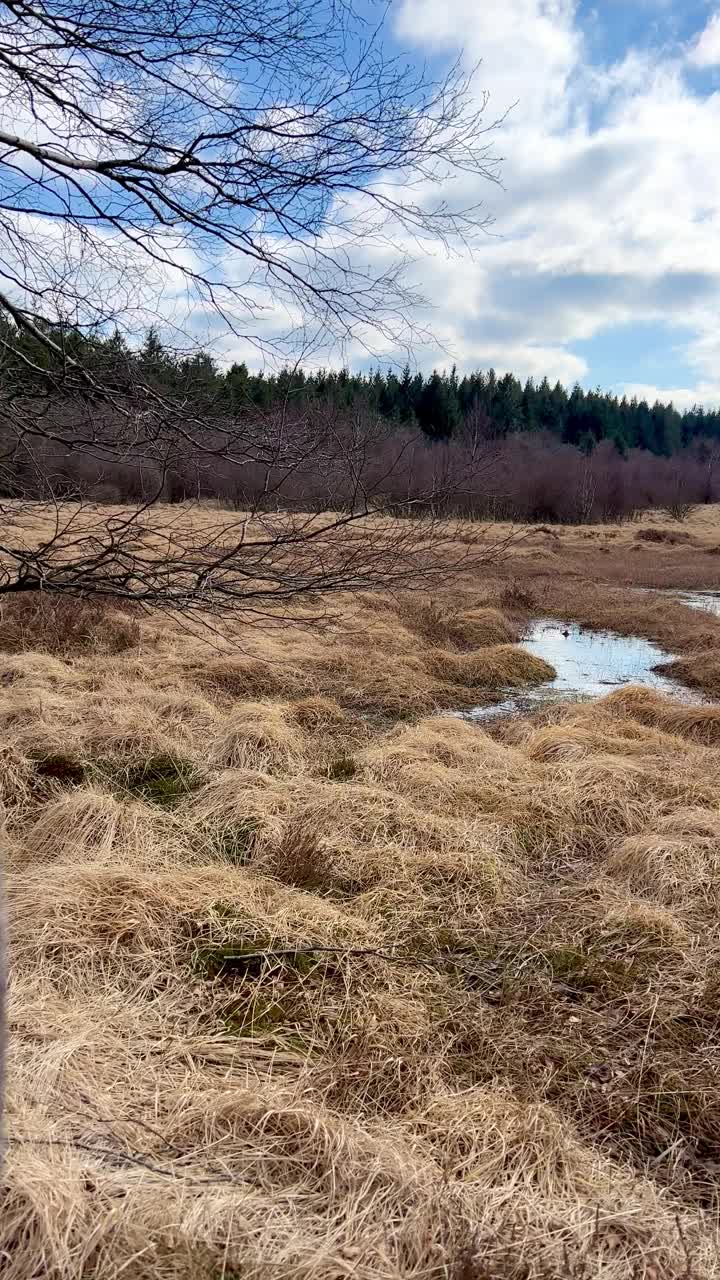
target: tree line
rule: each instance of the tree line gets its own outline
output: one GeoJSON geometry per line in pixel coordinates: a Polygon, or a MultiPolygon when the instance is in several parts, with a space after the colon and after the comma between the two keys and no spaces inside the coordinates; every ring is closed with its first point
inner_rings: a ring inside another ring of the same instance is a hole
{"type": "Polygon", "coordinates": [[[208,354],[177,358],[163,349],[156,332],[149,332],[139,358],[163,378],[171,378],[176,386],[189,383],[204,388],[235,412],[249,405],[266,409],[290,397],[296,405],[328,404],[349,409],[361,404],[388,421],[419,428],[430,440],[448,440],[466,426],[489,439],[500,439],[519,432],[544,432],[587,453],[600,441],[607,440],[622,454],[637,448],[665,457],[687,448],[697,439],[720,440],[720,411],[696,405],[682,413],[672,404],[584,389],[577,383],[569,390],[557,381],[527,379],[524,383],[510,372],[499,376],[493,368],[460,376],[455,367],[425,376],[406,365],[402,373],[378,369],[365,373],[352,373],[347,369],[310,371],[286,367],[278,373],[251,372],[245,363],[235,363],[222,372],[208,354]]]}
{"type": "MultiPolygon", "coordinates": [[[[513,374],[479,370],[460,377],[456,368],[424,375],[407,365],[400,374],[392,369],[353,373],[347,369],[306,371],[301,367],[285,367],[278,372],[250,371],[244,362],[221,369],[210,353],[179,353],[163,345],[157,330],[150,328],[140,349],[132,350],[118,332],[109,337],[88,338],[73,329],[62,332],[62,345],[69,358],[82,359],[88,369],[118,384],[137,376],[172,394],[189,394],[221,413],[239,416],[251,410],[269,411],[289,402],[297,412],[322,405],[335,410],[363,408],[387,421],[420,430],[429,440],[448,441],[464,428],[493,441],[518,433],[545,433],[588,454],[600,441],[609,441],[622,456],[635,448],[668,457],[701,440],[720,440],[720,411],[698,405],[681,412],[672,404],[601,392],[528,378],[524,383],[513,374]]],[[[29,335],[15,336],[13,344],[13,379],[22,371],[20,352],[30,355],[30,377],[35,378],[48,356],[29,335]]],[[[4,365],[6,377],[11,371],[7,359],[4,365]]]]}
{"type": "Polygon", "coordinates": [[[360,490],[383,501],[425,510],[429,496],[442,494],[445,510],[468,516],[569,522],[621,519],[651,505],[675,509],[720,498],[720,412],[697,407],[681,414],[674,406],[528,380],[523,384],[511,374],[445,372],[316,370],[287,367],[276,373],[252,372],[241,362],[222,370],[207,352],[176,352],[164,345],[156,329],[150,329],[139,347],[131,348],[119,333],[96,337],[57,327],[49,330],[54,350],[28,332],[5,337],[0,386],[35,423],[52,421],[52,429],[1,439],[0,490],[5,497],[85,497],[108,502],[144,502],[158,493],[166,502],[214,498],[234,508],[340,509],[356,503],[360,490]],[[194,424],[188,444],[183,426],[165,460],[145,432],[143,448],[123,424],[124,449],[114,444],[118,413],[127,404],[139,418],[154,394],[153,422],[163,417],[165,402],[194,424]],[[70,370],[78,366],[90,383],[104,388],[100,402],[93,390],[84,404],[82,378],[57,384],[58,349],[70,370]],[[83,436],[82,422],[92,417],[92,447],[67,446],[83,436]]]}
{"type": "Polygon", "coordinates": [[[637,448],[667,457],[689,446],[697,439],[720,439],[720,413],[698,405],[681,413],[670,403],[649,403],[644,399],[621,397],[595,389],[587,391],[577,384],[569,390],[558,381],[552,386],[548,379],[522,381],[510,373],[499,375],[492,369],[460,376],[455,368],[426,376],[407,367],[400,373],[377,370],[364,374],[351,374],[348,370],[311,372],[285,369],[277,375],[251,374],[245,364],[235,364],[224,374],[215,374],[231,403],[269,405],[288,394],[310,403],[324,400],[349,406],[361,402],[390,421],[417,427],[432,440],[449,440],[465,426],[491,440],[522,432],[545,433],[589,453],[600,441],[607,440],[622,454],[637,448]]]}

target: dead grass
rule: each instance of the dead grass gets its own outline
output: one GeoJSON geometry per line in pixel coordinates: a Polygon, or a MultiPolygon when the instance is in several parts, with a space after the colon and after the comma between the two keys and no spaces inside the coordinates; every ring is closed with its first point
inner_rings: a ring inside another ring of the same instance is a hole
{"type": "Polygon", "coordinates": [[[493,645],[483,649],[459,654],[438,650],[431,657],[431,669],[439,678],[443,677],[466,688],[501,690],[536,684],[555,678],[555,671],[548,663],[520,648],[504,645],[493,645]]]}
{"type": "Polygon", "coordinates": [[[23,865],[30,866],[51,862],[105,866],[125,864],[131,867],[160,868],[168,866],[180,866],[207,860],[208,849],[172,817],[145,803],[118,797],[93,786],[84,786],[49,800],[42,808],[36,821],[29,826],[18,853],[23,865]]]}
{"type": "Polygon", "coordinates": [[[23,594],[4,598],[0,611],[0,650],[11,653],[35,650],[52,654],[69,655],[86,652],[113,654],[137,647],[140,636],[140,625],[128,610],[101,599],[79,599],[63,596],[50,596],[42,592],[28,592],[23,594]]]}
{"type": "MultiPolygon", "coordinates": [[[[617,585],[621,562],[647,560],[649,577],[690,564],[682,544],[642,539],[642,555],[627,557],[636,530],[541,530],[490,583],[455,582],[436,598],[343,600],[328,628],[229,635],[211,651],[165,620],[142,618],[132,649],[108,655],[97,642],[69,653],[28,650],[0,659],[0,781],[8,871],[12,964],[6,1160],[0,1203],[0,1258],[8,1280],[275,1280],[542,1280],[596,1276],[603,1280],[711,1280],[718,1272],[716,1205],[720,1106],[717,1084],[720,711],[629,686],[597,701],[482,728],[446,711],[552,676],[551,670],[512,644],[529,613],[564,616],[658,639],[709,687],[717,620],[617,585]],[[578,567],[603,562],[616,585],[591,586],[578,567]],[[541,542],[552,545],[553,580],[537,575],[541,542]]],[[[710,563],[720,524],[702,509],[688,518],[698,560],[710,563]]]]}
{"type": "Polygon", "coordinates": [[[302,765],[303,741],[300,731],[293,723],[287,704],[245,702],[241,704],[221,725],[218,737],[210,746],[210,760],[218,768],[257,769],[269,772],[299,771],[302,765]]]}
{"type": "Polygon", "coordinates": [[[608,696],[607,703],[611,710],[630,715],[643,724],[708,745],[714,745],[720,742],[720,706],[710,705],[685,704],[666,697],[650,689],[630,686],[608,696]]]}
{"type": "Polygon", "coordinates": [[[703,836],[694,832],[673,834],[662,831],[627,838],[621,841],[610,860],[610,872],[626,881],[632,890],[651,895],[654,901],[666,904],[685,901],[698,895],[709,896],[714,903],[717,899],[717,890],[720,880],[720,847],[717,836],[703,836]]]}
{"type": "Polygon", "coordinates": [[[672,545],[687,544],[693,541],[691,534],[685,531],[681,531],[670,529],[645,528],[637,531],[634,536],[636,540],[654,543],[660,543],[672,545]]]}
{"type": "Polygon", "coordinates": [[[472,649],[487,645],[497,645],[517,642],[520,637],[520,627],[498,609],[493,607],[463,607],[459,603],[454,609],[446,601],[436,602],[426,602],[411,598],[401,606],[401,617],[406,626],[434,645],[460,649],[472,649]]]}
{"type": "Polygon", "coordinates": [[[720,698],[720,648],[712,648],[700,653],[695,653],[662,665],[663,673],[672,676],[687,686],[700,689],[714,699],[720,698]]]}

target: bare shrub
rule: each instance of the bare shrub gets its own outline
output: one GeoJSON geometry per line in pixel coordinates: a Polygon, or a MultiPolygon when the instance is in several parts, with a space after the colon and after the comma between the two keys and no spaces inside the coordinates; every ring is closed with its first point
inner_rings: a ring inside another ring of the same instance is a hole
{"type": "Polygon", "coordinates": [[[139,623],[125,604],[121,609],[115,603],[101,597],[82,599],[47,595],[39,590],[5,598],[0,607],[0,650],[13,653],[35,650],[67,656],[92,652],[117,654],[138,646],[141,634],[139,623]]]}
{"type": "Polygon", "coordinates": [[[502,597],[503,604],[510,609],[516,609],[532,611],[537,608],[538,602],[531,590],[514,578],[504,589],[502,597]]]}
{"type": "Polygon", "coordinates": [[[678,500],[671,503],[666,507],[666,512],[669,517],[678,522],[685,522],[695,510],[695,503],[678,500]]]}

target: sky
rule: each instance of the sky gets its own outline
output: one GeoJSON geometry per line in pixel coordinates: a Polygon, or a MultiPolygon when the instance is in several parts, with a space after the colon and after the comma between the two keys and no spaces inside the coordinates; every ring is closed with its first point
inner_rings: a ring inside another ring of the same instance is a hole
{"type": "MultiPolygon", "coordinates": [[[[405,248],[414,256],[407,283],[428,305],[414,307],[409,319],[433,340],[414,340],[412,355],[417,368],[489,369],[627,394],[673,402],[680,408],[720,401],[720,0],[388,0],[383,36],[386,51],[439,74],[456,60],[472,70],[478,103],[489,93],[484,122],[501,121],[487,136],[499,158],[502,184],[459,173],[438,193],[454,208],[482,203],[494,221],[470,252],[447,253],[442,243],[426,238],[421,245],[393,231],[373,249],[368,236],[359,251],[378,258],[358,265],[382,276],[405,248]]],[[[136,317],[137,325],[159,317],[172,333],[189,313],[191,339],[206,344],[222,362],[240,358],[257,368],[263,355],[244,327],[216,331],[217,314],[188,297],[187,271],[196,265],[189,247],[170,238],[166,262],[155,281],[147,260],[97,233],[97,271],[85,237],[66,244],[63,227],[34,214],[40,245],[29,269],[40,283],[63,275],[68,251],[90,307],[136,317]],[[53,235],[61,238],[60,266],[56,270],[53,235]]],[[[309,363],[404,364],[407,352],[385,333],[370,347],[357,331],[342,352],[319,345],[309,363]]],[[[270,338],[286,330],[303,335],[302,315],[287,311],[264,281],[256,300],[270,338]]],[[[0,123],[35,136],[39,124],[32,103],[21,120],[16,97],[0,99],[0,123]]],[[[385,0],[354,0],[374,26],[385,0]]],[[[53,141],[56,122],[43,118],[43,142],[53,141]]],[[[341,228],[353,225],[354,205],[341,208],[341,228]]],[[[33,161],[17,165],[17,180],[22,188],[33,161]]],[[[438,196],[428,188],[412,191],[412,201],[438,196]]],[[[227,274],[244,264],[236,252],[227,274]]]]}
{"type": "Polygon", "coordinates": [[[436,334],[439,346],[417,352],[420,366],[489,367],[542,378],[673,401],[679,406],[720,403],[720,9],[705,0],[602,0],[601,4],[563,0],[399,0],[390,8],[388,37],[393,47],[434,65],[459,55],[469,68],[480,61],[476,88],[490,92],[487,121],[509,114],[494,135],[494,148],[501,157],[502,189],[483,183],[461,195],[482,199],[495,221],[472,255],[449,259],[433,247],[413,264],[413,279],[433,306],[420,317],[436,334]]]}

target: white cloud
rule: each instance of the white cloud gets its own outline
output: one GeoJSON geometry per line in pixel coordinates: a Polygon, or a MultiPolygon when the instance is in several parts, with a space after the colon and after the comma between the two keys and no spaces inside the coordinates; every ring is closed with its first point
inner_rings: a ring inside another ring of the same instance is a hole
{"type": "Polygon", "coordinates": [[[565,122],[569,106],[567,91],[569,78],[580,57],[582,41],[574,22],[575,0],[459,0],[403,0],[397,18],[397,30],[401,38],[434,49],[463,47],[467,63],[473,65],[482,60],[479,78],[492,97],[492,112],[500,116],[513,107],[512,120],[516,123],[541,118],[558,126],[565,122]]]}
{"type": "Polygon", "coordinates": [[[624,383],[620,391],[629,399],[635,397],[639,400],[645,399],[650,405],[659,400],[664,403],[672,403],[680,411],[692,408],[697,405],[712,405],[720,402],[720,383],[699,384],[695,389],[683,388],[660,388],[653,384],[641,383],[624,383]]]}
{"type": "Polygon", "coordinates": [[[717,11],[711,18],[691,48],[688,59],[692,65],[703,68],[720,65],[720,11],[717,11]]]}
{"type": "MultiPolygon", "coordinates": [[[[495,235],[481,242],[472,261],[426,257],[415,263],[414,280],[435,305],[423,318],[435,329],[443,350],[465,367],[481,364],[570,380],[592,374],[571,344],[634,322],[679,327],[683,363],[697,373],[697,384],[666,393],[691,404],[697,397],[720,402],[720,347],[716,320],[720,294],[720,168],[717,164],[717,139],[720,135],[720,94],[700,94],[686,78],[684,50],[650,52],[628,49],[616,64],[601,69],[591,65],[571,0],[405,0],[398,16],[398,35],[424,53],[458,50],[462,41],[468,66],[483,58],[477,84],[492,91],[490,117],[517,101],[496,140],[503,157],[503,192],[466,184],[462,196],[487,199],[496,215],[495,235]]],[[[622,366],[617,379],[633,374],[622,366]]],[[[622,330],[618,331],[618,351],[622,353],[622,330]]],[[[433,363],[429,349],[421,363],[433,363]]]]}

